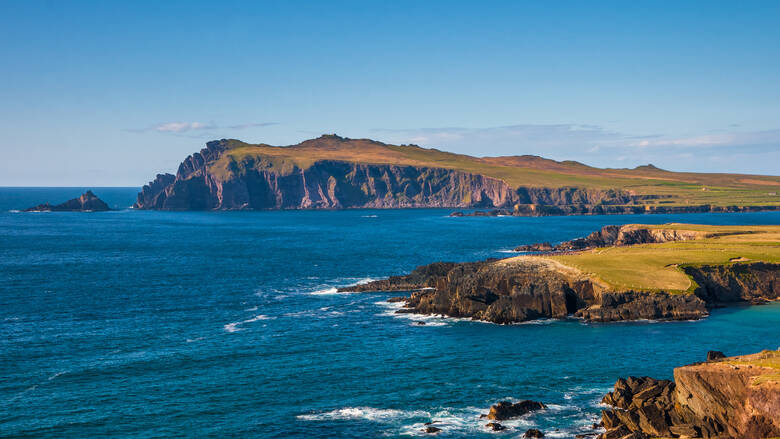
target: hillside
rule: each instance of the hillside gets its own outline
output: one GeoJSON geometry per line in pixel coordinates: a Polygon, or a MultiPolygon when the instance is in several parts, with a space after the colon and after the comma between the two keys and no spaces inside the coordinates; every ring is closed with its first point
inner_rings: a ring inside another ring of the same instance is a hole
{"type": "Polygon", "coordinates": [[[367,139],[350,139],[332,135],[326,135],[294,145],[282,147],[228,140],[209,142],[206,148],[184,160],[175,175],[161,175],[142,190],[136,207],[148,209],[254,209],[389,207],[493,207],[514,208],[518,214],[595,213],[631,213],[645,211],[695,211],[776,208],[780,205],[780,177],[733,174],[706,174],[669,172],[649,165],[631,169],[600,169],[569,161],[559,162],[534,156],[488,157],[479,158],[409,145],[391,145],[367,139]],[[561,206],[560,211],[530,208],[526,206],[561,206]]]}

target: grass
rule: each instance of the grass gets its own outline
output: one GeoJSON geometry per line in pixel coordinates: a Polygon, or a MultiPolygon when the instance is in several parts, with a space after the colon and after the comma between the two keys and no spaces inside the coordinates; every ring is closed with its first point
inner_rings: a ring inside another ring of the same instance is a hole
{"type": "Polygon", "coordinates": [[[599,169],[571,161],[561,162],[530,156],[488,157],[480,158],[410,145],[391,145],[367,139],[347,139],[331,135],[305,141],[296,145],[281,147],[262,144],[255,145],[235,140],[228,140],[229,151],[211,165],[210,171],[223,180],[251,169],[272,168],[287,175],[298,169],[307,169],[320,160],[332,160],[372,164],[387,164],[444,168],[488,176],[502,180],[513,187],[546,187],[550,188],[577,187],[596,190],[619,189],[638,195],[651,195],[658,198],[642,201],[647,206],[684,206],[688,205],[747,206],[780,205],[780,177],[725,174],[677,173],[646,166],[630,169],[599,169]]]}
{"type": "Polygon", "coordinates": [[[771,369],[770,373],[756,376],[753,380],[753,385],[758,385],[769,382],[780,382],[780,351],[775,351],[765,350],[759,353],[725,360],[726,363],[738,366],[748,366],[771,369]]]}
{"type": "Polygon", "coordinates": [[[691,293],[695,286],[690,278],[682,271],[681,266],[690,265],[716,265],[759,261],[780,263],[780,226],[716,226],[673,224],[640,226],[651,229],[699,232],[697,239],[664,243],[601,248],[562,255],[542,256],[579,270],[602,281],[616,291],[663,291],[680,294],[691,293]]]}

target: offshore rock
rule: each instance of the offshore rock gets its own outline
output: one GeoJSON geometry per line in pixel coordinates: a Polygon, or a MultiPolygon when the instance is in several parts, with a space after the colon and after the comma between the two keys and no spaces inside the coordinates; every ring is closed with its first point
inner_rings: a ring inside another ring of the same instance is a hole
{"type": "Polygon", "coordinates": [[[111,210],[105,202],[99,198],[90,190],[78,197],[60,204],[54,205],[47,203],[26,209],[25,212],[42,212],[46,211],[77,212],[82,212],[105,211],[111,210]]]}
{"type": "Polygon", "coordinates": [[[488,414],[484,416],[491,420],[501,421],[511,419],[522,416],[533,411],[541,410],[548,408],[543,403],[529,400],[523,400],[516,403],[513,403],[509,401],[502,401],[492,406],[488,414]]]}

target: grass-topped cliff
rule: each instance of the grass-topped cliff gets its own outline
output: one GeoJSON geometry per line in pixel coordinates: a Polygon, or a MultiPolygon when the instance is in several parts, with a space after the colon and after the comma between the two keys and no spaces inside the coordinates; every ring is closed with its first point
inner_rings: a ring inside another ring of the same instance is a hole
{"type": "Polygon", "coordinates": [[[616,291],[632,290],[661,291],[676,293],[692,293],[697,286],[694,280],[684,270],[686,266],[717,265],[735,265],[759,262],[780,263],[780,226],[717,226],[678,224],[660,225],[634,225],[622,226],[628,229],[644,229],[656,234],[661,241],[668,237],[668,242],[618,246],[602,247],[560,255],[547,255],[543,256],[579,270],[597,279],[616,291]]]}
{"type": "Polygon", "coordinates": [[[697,319],[706,316],[708,307],[731,303],[759,303],[780,299],[780,226],[710,226],[683,224],[608,226],[585,237],[551,246],[548,252],[495,260],[466,263],[441,262],[419,267],[409,274],[343,289],[349,291],[413,291],[410,297],[402,299],[407,305],[403,311],[466,317],[501,323],[509,323],[546,317],[562,318],[573,314],[590,321],[608,321],[646,319],[697,319]]]}
{"type": "Polygon", "coordinates": [[[780,177],[731,174],[675,173],[648,166],[631,169],[601,169],[570,161],[559,162],[534,156],[474,157],[411,145],[391,145],[367,139],[350,139],[331,134],[284,147],[229,140],[209,142],[207,148],[185,159],[175,176],[162,176],[145,188],[137,207],[178,209],[400,207],[501,207],[517,209],[516,205],[588,206],[565,210],[561,213],[624,213],[620,208],[594,210],[593,205],[631,206],[631,212],[690,208],[694,206],[773,208],[780,206],[780,177]]]}

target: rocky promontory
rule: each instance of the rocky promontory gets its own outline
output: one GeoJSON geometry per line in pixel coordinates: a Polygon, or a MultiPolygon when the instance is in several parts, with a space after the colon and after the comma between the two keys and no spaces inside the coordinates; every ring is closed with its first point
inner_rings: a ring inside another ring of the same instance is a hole
{"type": "Polygon", "coordinates": [[[609,170],[590,167],[573,162],[559,162],[531,156],[479,158],[411,145],[392,145],[368,139],[350,139],[333,134],[287,146],[245,143],[234,139],[225,139],[208,142],[204,148],[186,158],[179,166],[175,174],[159,174],[141,190],[134,206],[139,209],[184,210],[401,208],[420,208],[424,207],[494,209],[485,213],[452,215],[521,216],[694,212],[731,212],[776,209],[780,206],[780,200],[768,195],[767,190],[776,184],[774,177],[726,175],[716,179],[717,175],[680,174],[657,169],[609,170]],[[624,185],[633,181],[647,187],[649,181],[684,181],[687,186],[718,184],[753,192],[760,204],[740,205],[741,200],[727,197],[712,205],[708,199],[699,199],[701,191],[682,194],[669,194],[667,185],[662,194],[650,187],[640,194],[624,185]],[[613,188],[603,182],[615,181],[613,188]]]}
{"type": "Polygon", "coordinates": [[[53,205],[47,202],[24,210],[26,212],[83,212],[106,211],[111,210],[105,202],[99,198],[90,190],[87,191],[79,197],[72,199],[60,204],[53,205]]]}
{"type": "MultiPolygon", "coordinates": [[[[664,264],[663,257],[702,257],[698,246],[687,253],[676,247],[671,250],[682,254],[677,256],[667,248],[654,249],[638,245],[642,252],[637,260],[647,260],[647,251],[656,251],[658,256],[651,259],[662,276],[674,275],[688,280],[689,288],[683,291],[676,290],[619,288],[602,280],[598,275],[584,272],[576,267],[576,257],[570,266],[546,255],[528,256],[461,263],[439,262],[417,268],[408,274],[344,288],[340,291],[411,291],[410,295],[391,299],[405,303],[398,313],[415,313],[469,318],[503,324],[513,323],[542,318],[562,318],[573,316],[592,322],[607,322],[633,320],[695,320],[707,316],[710,308],[739,303],[760,303],[780,299],[780,263],[757,261],[737,257],[738,262],[683,264],[664,264]]],[[[574,241],[579,249],[610,245],[614,248],[650,243],[657,245],[697,240],[717,258],[723,258],[723,252],[742,250],[752,251],[752,247],[727,247],[714,251],[709,246],[724,239],[735,239],[739,233],[752,239],[761,239],[752,230],[713,232],[686,225],[653,228],[648,226],[630,225],[626,226],[608,226],[586,238],[561,244],[554,248],[571,248],[574,241]]],[[[633,266],[632,258],[622,256],[616,260],[618,276],[633,266]]],[[[599,254],[592,250],[566,253],[566,256],[582,254],[598,263],[599,254]]],[[[759,250],[768,251],[771,247],[759,245],[759,250]]],[[[766,234],[764,239],[773,240],[775,235],[766,234]]],[[[768,253],[769,260],[778,258],[768,253]]]]}
{"type": "Polygon", "coordinates": [[[726,357],[722,355],[708,355],[708,361],[674,369],[674,381],[653,379],[648,377],[619,379],[612,390],[601,401],[612,408],[602,411],[602,424],[608,431],[598,437],[602,439],[630,438],[634,439],[657,438],[721,438],[762,439],[780,436],[780,351],[764,351],[756,354],[734,357],[726,357]]]}

